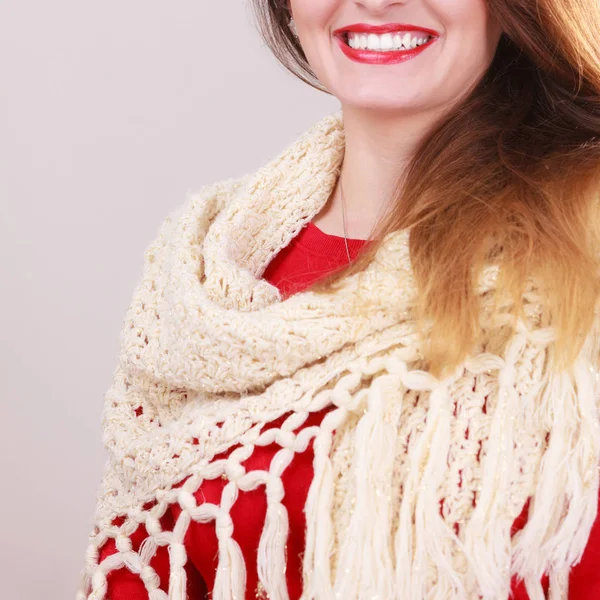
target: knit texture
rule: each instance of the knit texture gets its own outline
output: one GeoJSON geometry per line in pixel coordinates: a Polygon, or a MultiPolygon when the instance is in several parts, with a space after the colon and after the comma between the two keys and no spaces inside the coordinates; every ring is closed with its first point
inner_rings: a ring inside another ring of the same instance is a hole
{"type": "Polygon", "coordinates": [[[505,308],[492,308],[498,265],[488,264],[479,280],[481,340],[474,352],[449,376],[439,380],[424,368],[423,339],[413,317],[416,289],[410,262],[408,231],[391,232],[365,272],[345,278],[336,291],[324,297],[307,290],[283,300],[278,289],[261,277],[269,261],[323,208],[339,176],[345,148],[342,112],[323,118],[256,173],[207,185],[166,219],[145,255],[143,273],[123,322],[120,359],[105,399],[103,426],[109,461],[102,482],[78,600],[105,598],[107,573],[124,565],[141,576],[151,600],[185,600],[186,581],[184,537],[191,521],[214,522],[220,546],[213,599],[245,598],[245,566],[229,513],[240,492],[264,486],[268,509],[259,544],[257,566],[260,580],[270,599],[286,600],[285,568],[288,525],[281,476],[294,455],[314,443],[314,473],[305,508],[307,520],[303,599],[508,598],[512,574],[523,577],[532,600],[544,598],[540,576],[550,574],[551,598],[566,598],[569,567],[581,557],[596,515],[600,445],[598,406],[600,394],[598,325],[590,332],[580,355],[570,372],[551,371],[554,333],[533,280],[525,292],[525,318],[515,320],[505,308]],[[241,463],[258,447],[275,442],[281,447],[267,470],[247,472],[241,463]],[[158,578],[149,563],[158,546],[168,546],[170,559],[169,594],[159,589],[158,578]],[[220,503],[197,504],[193,494],[204,480],[227,478],[220,503]],[[159,521],[173,502],[183,509],[172,531],[163,531],[159,521]],[[526,526],[512,537],[510,528],[529,498],[529,512],[526,526]],[[130,537],[141,523],[149,534],[137,552],[133,551],[130,537]],[[320,425],[298,429],[310,414],[331,407],[320,425]],[[118,552],[98,563],[99,549],[113,537],[118,552]],[[497,332],[511,322],[514,332],[502,350],[497,332]],[[267,429],[265,425],[290,412],[280,427],[267,429]],[[367,302],[370,310],[363,315],[354,309],[367,302]],[[214,456],[234,448],[225,460],[214,456]]]}

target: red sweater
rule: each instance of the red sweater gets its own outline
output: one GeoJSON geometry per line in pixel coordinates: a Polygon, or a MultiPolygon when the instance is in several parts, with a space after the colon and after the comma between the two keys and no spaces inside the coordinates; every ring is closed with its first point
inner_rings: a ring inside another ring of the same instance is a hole
{"type": "MultiPolygon", "coordinates": [[[[262,277],[279,288],[284,298],[304,289],[316,279],[345,264],[348,260],[344,238],[325,234],[310,222],[269,264],[262,277]]],[[[283,502],[288,512],[290,526],[287,547],[287,563],[286,575],[290,600],[297,600],[301,594],[302,575],[301,556],[304,549],[305,535],[305,518],[303,509],[313,474],[312,465],[313,457],[312,443],[304,453],[297,453],[282,476],[285,493],[283,502]]],[[[234,527],[234,537],[239,544],[244,555],[247,571],[246,599],[255,599],[258,582],[256,566],[259,540],[266,513],[266,500],[264,486],[253,491],[241,492],[231,511],[234,527]]],[[[186,535],[188,595],[190,600],[204,599],[213,587],[217,564],[218,546],[214,522],[203,524],[192,521],[186,535]]],[[[596,522],[582,560],[571,572],[569,600],[592,600],[600,598],[600,571],[597,567],[600,556],[600,517],[596,522]]],[[[108,573],[108,600],[148,600],[148,594],[140,577],[124,568],[108,573]]],[[[264,447],[257,447],[244,465],[249,469],[268,469],[273,456],[281,448],[275,443],[264,447]]],[[[221,492],[227,481],[220,479],[204,481],[195,495],[198,504],[205,502],[219,504],[221,492]]],[[[167,593],[169,577],[169,557],[167,547],[161,546],[150,563],[161,579],[161,588],[167,593]]],[[[172,529],[181,511],[179,505],[172,505],[161,521],[163,529],[172,529]]],[[[132,536],[133,550],[137,551],[147,533],[141,524],[132,536]]],[[[348,247],[353,260],[365,244],[363,240],[348,239],[348,247]]],[[[514,600],[526,600],[528,596],[523,585],[514,583],[513,588],[514,600]]],[[[312,414],[302,427],[309,427],[320,422],[329,408],[318,413],[312,414]]],[[[100,551],[100,560],[116,551],[114,541],[110,540],[100,551]]],[[[514,526],[515,532],[525,524],[524,510],[514,526]]],[[[283,416],[265,428],[279,426],[288,415],[283,416]]],[[[216,458],[226,457],[232,449],[216,458]]]]}

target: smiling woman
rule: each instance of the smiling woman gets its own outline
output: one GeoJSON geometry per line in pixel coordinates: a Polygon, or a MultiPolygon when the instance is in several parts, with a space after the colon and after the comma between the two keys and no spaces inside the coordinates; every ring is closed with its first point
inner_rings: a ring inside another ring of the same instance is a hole
{"type": "Polygon", "coordinates": [[[598,222],[600,175],[600,9],[597,0],[253,0],[260,31],[278,59],[302,80],[340,100],[341,110],[320,120],[256,172],[205,186],[167,218],[145,256],[144,269],[123,325],[120,360],[105,402],[104,439],[110,453],[78,600],[292,599],[345,600],[599,599],[600,522],[598,515],[600,448],[600,228],[598,222]]]}

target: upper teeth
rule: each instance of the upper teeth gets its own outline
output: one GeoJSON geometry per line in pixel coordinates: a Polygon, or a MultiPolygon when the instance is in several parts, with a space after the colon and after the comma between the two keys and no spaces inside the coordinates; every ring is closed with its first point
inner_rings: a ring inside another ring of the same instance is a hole
{"type": "Polygon", "coordinates": [[[431,36],[424,34],[420,34],[413,36],[409,33],[403,33],[399,32],[393,33],[386,33],[381,35],[373,34],[365,34],[353,32],[348,32],[348,45],[353,48],[388,51],[386,50],[409,49],[414,48],[427,42],[431,36]]]}

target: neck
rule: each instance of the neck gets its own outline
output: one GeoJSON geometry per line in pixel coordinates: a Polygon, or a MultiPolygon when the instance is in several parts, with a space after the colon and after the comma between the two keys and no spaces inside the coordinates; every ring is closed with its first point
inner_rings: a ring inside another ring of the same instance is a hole
{"type": "MultiPolygon", "coordinates": [[[[429,113],[399,115],[380,111],[359,109],[355,107],[343,107],[343,114],[345,138],[345,149],[340,178],[343,182],[345,204],[347,237],[354,239],[369,239],[375,222],[386,213],[397,190],[398,183],[404,175],[405,169],[421,140],[433,123],[436,115],[429,113]]],[[[343,236],[342,210],[339,180],[329,200],[314,221],[325,233],[343,236]]]]}

